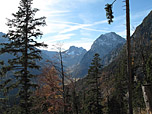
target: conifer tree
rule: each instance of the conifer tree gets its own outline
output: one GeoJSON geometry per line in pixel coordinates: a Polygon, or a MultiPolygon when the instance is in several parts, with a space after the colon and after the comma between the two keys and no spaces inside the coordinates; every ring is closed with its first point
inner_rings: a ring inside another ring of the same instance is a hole
{"type": "MultiPolygon", "coordinates": [[[[125,5],[126,7],[126,35],[127,43],[126,41],[127,47],[127,63],[128,61],[127,67],[128,73],[127,71],[128,75],[128,80],[129,78],[128,83],[129,81],[128,85],[128,89],[129,95],[128,100],[129,110],[129,114],[133,114],[132,99],[132,93],[133,95],[132,91],[133,85],[132,81],[133,83],[132,78],[133,80],[132,75],[132,74],[131,70],[132,72],[131,59],[131,46],[130,31],[130,5],[129,0],[127,0],[123,1],[127,4],[125,5]]],[[[106,16],[108,20],[108,22],[110,25],[112,21],[113,23],[113,18],[114,18],[112,10],[113,3],[117,0],[113,0],[115,1],[111,4],[106,4],[105,11],[106,9],[106,16]]]]}
{"type": "Polygon", "coordinates": [[[15,57],[9,60],[8,61],[9,66],[5,67],[5,71],[14,71],[14,75],[16,78],[18,87],[20,88],[19,94],[20,98],[20,106],[22,107],[22,111],[21,113],[29,114],[30,112],[30,97],[31,89],[36,85],[31,81],[31,79],[36,76],[29,71],[32,69],[39,69],[39,67],[36,63],[37,61],[41,59],[41,54],[40,56],[41,51],[35,47],[48,46],[43,43],[38,43],[38,42],[34,40],[34,38],[38,38],[42,36],[42,33],[38,27],[46,25],[45,21],[45,17],[35,18],[36,11],[40,11],[39,10],[35,8],[33,10],[32,5],[32,1],[34,0],[21,0],[17,12],[12,14],[14,18],[15,19],[8,19],[7,27],[8,26],[9,27],[9,31],[8,32],[5,36],[5,38],[9,38],[10,43],[2,43],[1,45],[5,47],[1,49],[1,53],[5,53],[6,52],[11,54],[15,57]]]}
{"type": "Polygon", "coordinates": [[[126,73],[127,75],[126,71],[127,73],[126,69],[126,65],[125,60],[127,59],[122,59],[119,64],[118,69],[116,69],[115,79],[115,83],[114,88],[115,86],[115,92],[114,90],[113,95],[111,99],[110,98],[110,103],[109,107],[108,107],[110,111],[109,110],[109,114],[113,113],[114,114],[126,114],[127,112],[127,105],[126,107],[127,101],[126,97],[127,91],[127,78],[126,73]]]}
{"type": "Polygon", "coordinates": [[[100,60],[99,55],[97,52],[94,56],[94,59],[93,59],[90,67],[88,71],[87,80],[87,93],[85,101],[85,113],[94,114],[102,114],[101,96],[99,85],[99,77],[100,79],[99,75],[101,71],[101,63],[100,65],[101,58],[100,60]]]}

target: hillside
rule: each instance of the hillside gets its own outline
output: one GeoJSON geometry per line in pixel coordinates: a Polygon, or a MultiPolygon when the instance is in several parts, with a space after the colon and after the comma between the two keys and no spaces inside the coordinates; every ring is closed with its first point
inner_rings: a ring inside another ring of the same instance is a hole
{"type": "MultiPolygon", "coordinates": [[[[146,18],[145,16],[145,18],[141,24],[137,27],[135,31],[131,37],[131,44],[132,58],[134,58],[135,65],[136,64],[140,64],[141,61],[138,60],[142,60],[142,53],[145,57],[148,57],[150,55],[152,43],[151,40],[152,42],[152,10],[146,18]],[[149,55],[146,55],[147,54],[149,55]]],[[[121,51],[121,52],[116,58],[113,62],[106,67],[105,66],[105,71],[107,72],[111,70],[114,71],[115,68],[118,68],[115,66],[118,66],[119,62],[122,58],[123,57],[126,55],[126,44],[121,51]]],[[[148,58],[144,58],[146,59],[148,58]]]]}
{"type": "MultiPolygon", "coordinates": [[[[152,10],[149,14],[137,28],[131,37],[132,65],[133,86],[133,107],[134,111],[138,114],[142,112],[145,114],[145,103],[143,97],[142,89],[141,86],[147,82],[151,83],[152,81],[152,73],[151,69],[152,57],[151,52],[152,54],[152,10]]],[[[125,110],[127,113],[128,95],[128,83],[127,66],[126,45],[126,44],[119,50],[120,52],[110,64],[104,67],[99,75],[100,75],[100,87],[102,98],[102,102],[106,108],[102,109],[107,113],[108,110],[110,113],[119,114],[117,113],[125,114],[125,110]]],[[[81,97],[82,101],[86,91],[89,89],[86,85],[88,82],[89,77],[87,76],[84,78],[80,79],[77,83],[77,90],[82,95],[81,97]]]]}

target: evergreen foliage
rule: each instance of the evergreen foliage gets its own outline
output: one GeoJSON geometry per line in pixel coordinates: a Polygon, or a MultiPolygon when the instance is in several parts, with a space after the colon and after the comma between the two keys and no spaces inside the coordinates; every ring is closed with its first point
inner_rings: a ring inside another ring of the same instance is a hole
{"type": "Polygon", "coordinates": [[[102,114],[101,96],[101,94],[99,86],[99,77],[100,79],[99,75],[101,72],[101,65],[100,63],[101,59],[99,58],[99,54],[97,53],[95,54],[90,67],[88,71],[86,86],[87,86],[86,94],[85,98],[86,97],[84,102],[85,104],[84,109],[84,113],[95,114],[102,114]]]}
{"type": "Polygon", "coordinates": [[[112,4],[106,4],[105,11],[106,9],[106,16],[108,20],[108,22],[109,24],[113,22],[113,18],[114,18],[112,10],[112,4]]]}
{"type": "Polygon", "coordinates": [[[20,105],[22,108],[22,113],[29,114],[30,112],[31,104],[30,99],[31,89],[37,85],[30,81],[36,76],[29,71],[32,69],[37,69],[41,68],[36,64],[37,61],[41,59],[41,51],[35,47],[41,47],[41,46],[45,47],[48,46],[43,43],[38,43],[38,42],[34,40],[34,38],[38,38],[42,36],[42,33],[38,27],[46,25],[45,21],[45,17],[38,18],[34,18],[35,15],[38,10],[39,12],[39,10],[35,8],[33,10],[32,5],[32,1],[34,0],[21,0],[17,12],[12,14],[14,18],[15,19],[8,19],[8,21],[7,25],[9,29],[8,33],[3,37],[8,38],[9,38],[10,43],[2,43],[0,44],[4,46],[1,50],[1,54],[5,53],[9,53],[15,56],[13,58],[9,60],[8,61],[9,66],[1,68],[6,72],[10,71],[14,71],[14,73],[13,77],[15,77],[15,79],[11,78],[13,82],[16,79],[15,84],[13,84],[9,85],[8,90],[10,86],[11,87],[18,87],[20,88],[19,92],[20,100],[20,105]]]}
{"type": "Polygon", "coordinates": [[[106,16],[108,20],[108,22],[110,25],[113,21],[114,16],[113,15],[112,7],[114,3],[116,0],[114,0],[112,4],[107,4],[105,5],[106,7],[105,6],[106,16]]]}
{"type": "Polygon", "coordinates": [[[127,102],[126,98],[127,90],[127,77],[126,64],[125,59],[122,59],[119,64],[117,71],[115,75],[115,85],[114,83],[115,91],[113,93],[112,97],[109,102],[109,114],[113,113],[113,114],[115,113],[116,114],[120,113],[118,114],[126,114],[127,112],[127,104],[126,106],[127,102]]]}

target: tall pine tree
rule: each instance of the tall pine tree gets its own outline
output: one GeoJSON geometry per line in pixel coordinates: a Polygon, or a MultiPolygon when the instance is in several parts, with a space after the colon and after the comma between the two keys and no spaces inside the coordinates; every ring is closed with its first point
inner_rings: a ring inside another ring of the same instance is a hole
{"type": "Polygon", "coordinates": [[[41,51],[35,47],[48,46],[43,43],[38,43],[38,42],[34,40],[34,38],[38,38],[42,36],[42,33],[38,27],[46,25],[45,21],[45,17],[38,18],[34,18],[37,11],[39,11],[39,10],[35,8],[33,10],[32,5],[32,1],[34,0],[21,0],[17,12],[12,14],[14,18],[15,19],[8,19],[7,27],[8,26],[9,27],[9,31],[8,32],[5,36],[5,38],[9,38],[10,43],[2,43],[1,45],[5,46],[1,49],[1,53],[5,53],[6,52],[11,54],[15,57],[9,60],[8,61],[9,66],[5,67],[5,71],[14,71],[14,75],[16,78],[18,85],[20,89],[19,93],[20,99],[20,105],[22,108],[22,113],[29,114],[30,112],[30,96],[32,89],[35,85],[32,81],[32,78],[36,76],[29,71],[32,69],[39,69],[39,67],[36,62],[41,59],[41,51]]]}
{"type": "Polygon", "coordinates": [[[87,81],[86,85],[87,83],[87,93],[85,101],[85,113],[94,114],[102,114],[101,96],[101,94],[99,86],[99,77],[100,79],[99,75],[101,71],[101,66],[100,62],[101,60],[98,53],[95,54],[90,67],[88,71],[87,81]]]}

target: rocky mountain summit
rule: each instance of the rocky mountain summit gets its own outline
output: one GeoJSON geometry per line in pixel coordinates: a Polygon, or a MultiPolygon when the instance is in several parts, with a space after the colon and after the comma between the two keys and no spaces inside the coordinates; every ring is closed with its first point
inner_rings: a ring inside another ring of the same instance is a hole
{"type": "Polygon", "coordinates": [[[125,39],[113,32],[111,32],[109,33],[103,34],[96,39],[91,47],[91,48],[83,57],[76,69],[78,71],[73,71],[78,73],[76,74],[78,77],[82,77],[86,75],[91,62],[95,53],[98,53],[99,54],[101,59],[102,59],[102,63],[103,65],[107,65],[111,62],[112,62],[111,56],[114,59],[117,55],[119,48],[121,48],[124,43],[125,43],[125,39]]]}

